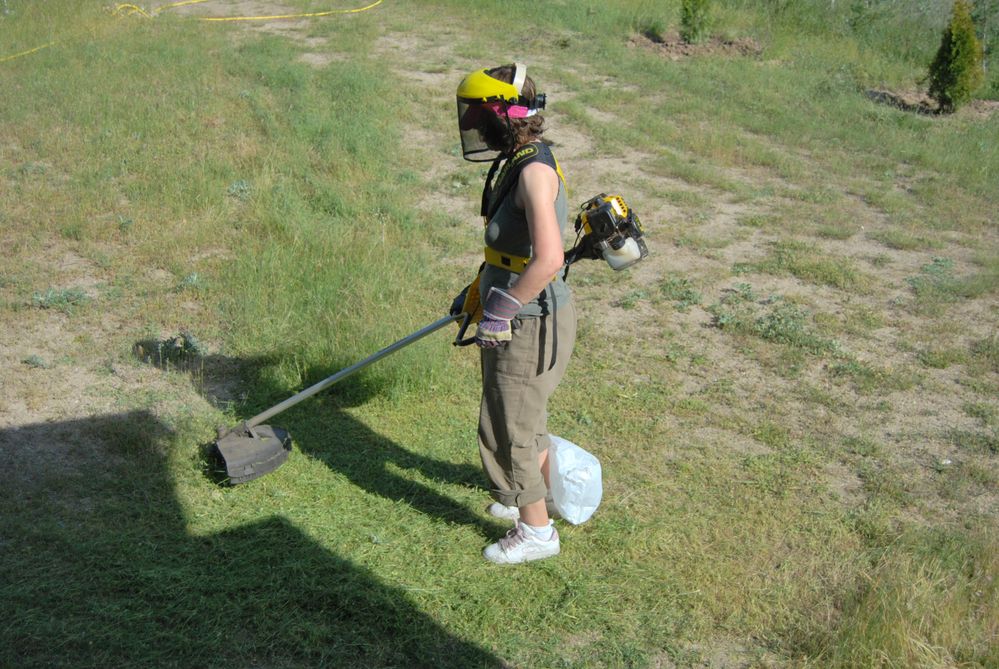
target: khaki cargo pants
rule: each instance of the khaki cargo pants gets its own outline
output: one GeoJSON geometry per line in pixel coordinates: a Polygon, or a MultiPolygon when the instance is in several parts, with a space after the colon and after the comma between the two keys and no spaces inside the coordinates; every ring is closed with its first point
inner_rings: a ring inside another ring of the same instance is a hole
{"type": "Polygon", "coordinates": [[[547,428],[547,401],[564,375],[574,346],[576,333],[576,314],[574,304],[570,302],[551,315],[535,318],[515,319],[512,341],[503,347],[480,350],[483,387],[478,434],[480,453],[484,468],[493,485],[491,496],[504,505],[521,507],[545,498],[547,490],[539,464],[539,455],[547,450],[551,444],[547,428]]]}

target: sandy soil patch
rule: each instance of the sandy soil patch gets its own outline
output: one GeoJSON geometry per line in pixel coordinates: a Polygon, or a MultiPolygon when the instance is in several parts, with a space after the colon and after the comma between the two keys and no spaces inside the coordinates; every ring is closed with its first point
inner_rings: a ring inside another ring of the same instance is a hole
{"type": "Polygon", "coordinates": [[[684,41],[677,32],[673,31],[661,36],[657,35],[642,34],[633,36],[628,43],[633,47],[650,50],[670,60],[679,60],[692,57],[710,55],[737,56],[756,56],[763,52],[762,46],[754,40],[749,38],[742,38],[731,40],[716,37],[712,37],[701,43],[694,44],[684,41]]]}

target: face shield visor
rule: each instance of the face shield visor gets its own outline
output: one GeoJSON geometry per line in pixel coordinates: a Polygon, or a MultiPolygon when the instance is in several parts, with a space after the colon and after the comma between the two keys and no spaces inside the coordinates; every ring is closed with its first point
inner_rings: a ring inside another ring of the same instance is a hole
{"type": "Polygon", "coordinates": [[[515,67],[514,84],[507,83],[489,76],[486,70],[475,72],[466,77],[458,87],[457,102],[457,113],[463,156],[467,160],[475,162],[490,162],[513,149],[513,133],[510,120],[534,116],[545,104],[544,95],[537,95],[534,100],[527,100],[520,95],[526,75],[526,68],[518,63],[515,67]]]}
{"type": "Polygon", "coordinates": [[[507,104],[502,101],[487,102],[471,101],[458,98],[458,120],[463,156],[467,160],[475,162],[490,162],[500,155],[510,150],[512,131],[509,120],[510,116],[507,104]]]}

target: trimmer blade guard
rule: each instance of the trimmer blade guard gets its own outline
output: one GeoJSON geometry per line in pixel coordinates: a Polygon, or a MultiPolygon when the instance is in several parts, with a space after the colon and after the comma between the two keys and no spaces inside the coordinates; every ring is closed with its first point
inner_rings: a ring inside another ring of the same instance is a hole
{"type": "Polygon", "coordinates": [[[249,429],[239,427],[222,436],[215,442],[214,451],[224,466],[228,479],[232,485],[243,483],[264,475],[278,468],[286,460],[291,449],[291,441],[289,433],[281,428],[264,425],[258,425],[249,429]]]}

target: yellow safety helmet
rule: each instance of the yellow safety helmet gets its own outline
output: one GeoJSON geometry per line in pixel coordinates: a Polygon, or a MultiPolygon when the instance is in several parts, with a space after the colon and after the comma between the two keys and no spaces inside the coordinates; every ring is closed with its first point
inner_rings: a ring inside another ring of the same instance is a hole
{"type": "Polygon", "coordinates": [[[491,76],[488,69],[478,70],[467,75],[460,83],[457,89],[457,104],[458,122],[464,159],[472,161],[488,162],[503,154],[512,147],[502,145],[510,136],[510,118],[526,118],[534,115],[545,106],[545,95],[539,93],[530,100],[522,95],[523,87],[527,77],[527,67],[515,62],[512,84],[491,76]]]}

